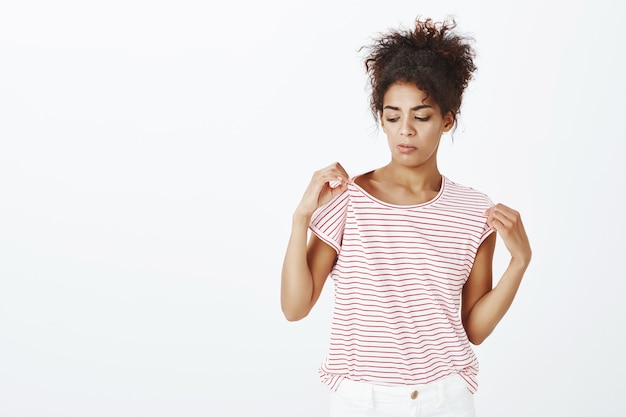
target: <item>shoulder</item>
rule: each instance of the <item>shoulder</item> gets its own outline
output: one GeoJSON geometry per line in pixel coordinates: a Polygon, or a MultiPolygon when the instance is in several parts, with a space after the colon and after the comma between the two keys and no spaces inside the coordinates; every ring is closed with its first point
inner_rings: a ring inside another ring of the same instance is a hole
{"type": "Polygon", "coordinates": [[[491,233],[491,229],[487,222],[487,218],[484,213],[494,205],[492,201],[487,194],[474,188],[446,179],[446,189],[441,199],[440,207],[444,210],[454,213],[457,218],[462,219],[464,224],[471,225],[478,238],[479,243],[482,243],[487,236],[491,233]]]}
{"type": "Polygon", "coordinates": [[[444,177],[445,185],[445,190],[444,195],[448,200],[455,201],[464,205],[465,206],[476,207],[477,210],[485,210],[493,205],[493,202],[487,194],[479,190],[469,186],[461,184],[446,177],[444,177]]]}
{"type": "Polygon", "coordinates": [[[362,188],[366,189],[368,188],[375,170],[370,170],[353,176],[350,178],[350,182],[357,185],[362,188]]]}
{"type": "Polygon", "coordinates": [[[346,189],[318,208],[313,214],[311,220],[311,224],[316,225],[322,224],[328,221],[335,221],[334,219],[344,217],[349,203],[352,185],[351,182],[346,189]]]}

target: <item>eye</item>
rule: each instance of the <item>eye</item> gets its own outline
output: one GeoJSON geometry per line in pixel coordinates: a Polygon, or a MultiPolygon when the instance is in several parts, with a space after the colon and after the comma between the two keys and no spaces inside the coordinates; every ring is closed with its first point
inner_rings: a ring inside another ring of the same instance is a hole
{"type": "Polygon", "coordinates": [[[388,122],[393,123],[398,121],[400,119],[397,117],[387,117],[385,120],[388,122]]]}
{"type": "Polygon", "coordinates": [[[430,118],[430,116],[421,117],[416,115],[415,118],[417,120],[424,122],[428,121],[430,118]]]}

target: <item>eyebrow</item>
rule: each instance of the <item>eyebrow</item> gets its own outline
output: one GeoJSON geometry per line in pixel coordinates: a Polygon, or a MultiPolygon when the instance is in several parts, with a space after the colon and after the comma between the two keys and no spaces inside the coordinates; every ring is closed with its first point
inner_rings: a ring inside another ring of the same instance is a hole
{"type": "MultiPolygon", "coordinates": [[[[432,106],[428,105],[419,105],[409,109],[412,111],[417,111],[426,108],[432,108],[432,106]]],[[[398,111],[401,109],[399,107],[388,105],[387,105],[383,107],[383,111],[384,109],[388,109],[398,111]]]]}

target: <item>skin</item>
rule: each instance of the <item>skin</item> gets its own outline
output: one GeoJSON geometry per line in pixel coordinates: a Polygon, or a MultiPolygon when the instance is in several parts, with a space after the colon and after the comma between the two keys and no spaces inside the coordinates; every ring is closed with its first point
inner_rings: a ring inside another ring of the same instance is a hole
{"type": "Polygon", "coordinates": [[[423,203],[434,198],[440,189],[442,178],[437,166],[437,153],[441,135],[453,128],[454,118],[450,113],[442,115],[438,105],[426,97],[425,93],[412,84],[406,83],[394,83],[386,92],[383,99],[383,109],[381,113],[381,126],[387,137],[392,160],[385,166],[357,178],[357,184],[376,197],[389,203],[401,205],[411,205],[423,203]]]}
{"type": "MultiPolygon", "coordinates": [[[[388,164],[356,178],[355,182],[374,197],[395,205],[413,205],[427,202],[436,196],[440,189],[442,178],[437,165],[437,152],[442,134],[453,127],[455,121],[452,113],[442,114],[438,105],[414,84],[397,81],[384,94],[381,125],[388,139],[391,159],[388,164]]],[[[489,336],[511,305],[531,258],[531,248],[519,213],[503,204],[497,204],[485,212],[488,225],[495,230],[479,247],[471,272],[462,292],[461,318],[469,339],[474,344],[480,344],[489,336]],[[492,286],[492,266],[497,234],[501,237],[511,256],[509,264],[496,286],[492,286]]],[[[349,177],[340,163],[334,163],[315,172],[303,196],[292,217],[292,229],[283,264],[281,280],[281,307],[287,320],[294,321],[306,317],[318,299],[324,284],[336,260],[336,251],[313,234],[308,235],[308,226],[314,211],[347,188],[349,177]],[[340,186],[331,189],[329,182],[340,181],[340,186]]]]}

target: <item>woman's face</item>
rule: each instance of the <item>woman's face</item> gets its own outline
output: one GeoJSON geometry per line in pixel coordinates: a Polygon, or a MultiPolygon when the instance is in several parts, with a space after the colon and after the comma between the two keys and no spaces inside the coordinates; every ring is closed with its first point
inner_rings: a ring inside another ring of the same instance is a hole
{"type": "Polygon", "coordinates": [[[442,117],[440,107],[435,103],[421,90],[414,83],[396,82],[389,87],[383,98],[383,109],[381,115],[381,125],[388,138],[389,145],[393,161],[409,167],[416,167],[431,164],[436,164],[436,155],[441,135],[452,128],[454,120],[450,113],[442,117]]]}

